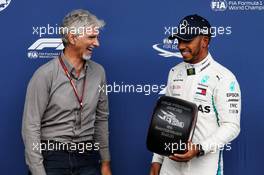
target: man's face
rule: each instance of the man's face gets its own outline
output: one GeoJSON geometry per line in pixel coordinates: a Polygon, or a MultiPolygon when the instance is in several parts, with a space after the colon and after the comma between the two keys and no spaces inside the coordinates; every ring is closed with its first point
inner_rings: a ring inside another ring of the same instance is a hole
{"type": "Polygon", "coordinates": [[[94,28],[90,31],[85,33],[78,36],[76,36],[76,41],[75,45],[76,51],[79,57],[80,57],[86,60],[90,59],[92,55],[93,50],[95,47],[99,47],[99,40],[98,42],[99,32],[99,31],[94,28]]]}
{"type": "Polygon", "coordinates": [[[202,47],[204,43],[203,38],[203,36],[198,36],[193,39],[194,40],[189,41],[185,41],[180,39],[178,39],[178,48],[180,51],[183,57],[184,61],[189,63],[193,63],[200,62],[197,60],[201,59],[200,56],[202,55],[203,47],[202,47]]]}

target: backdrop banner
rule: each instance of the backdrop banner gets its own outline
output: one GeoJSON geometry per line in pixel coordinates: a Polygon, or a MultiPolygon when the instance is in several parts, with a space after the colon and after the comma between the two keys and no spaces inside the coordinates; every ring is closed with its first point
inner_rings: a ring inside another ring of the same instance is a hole
{"type": "Polygon", "coordinates": [[[263,102],[264,96],[264,70],[263,46],[264,32],[264,0],[219,0],[197,1],[193,0],[177,1],[173,0],[153,1],[131,0],[80,0],[76,1],[60,0],[53,1],[49,0],[43,1],[29,0],[25,1],[5,0],[0,0],[1,65],[0,108],[0,156],[1,175],[21,175],[28,174],[24,154],[24,146],[21,135],[21,127],[26,91],[30,79],[38,67],[46,63],[61,53],[63,46],[59,30],[63,17],[69,12],[75,9],[86,9],[105,21],[106,25],[100,30],[99,47],[93,50],[92,60],[99,63],[105,68],[107,79],[107,85],[106,89],[109,97],[110,112],[109,121],[111,161],[113,175],[148,175],[153,153],[147,149],[146,140],[152,113],[158,97],[164,95],[170,69],[182,61],[181,55],[177,47],[177,40],[171,41],[166,38],[175,32],[180,20],[184,17],[191,14],[197,14],[204,17],[211,23],[212,37],[209,48],[210,53],[215,60],[233,72],[240,84],[242,100],[241,123],[241,131],[239,135],[230,145],[229,149],[224,151],[224,167],[225,175],[258,175],[263,173],[262,159],[264,154],[264,137],[259,136],[263,131],[264,118],[261,116],[264,112],[263,102]]]}

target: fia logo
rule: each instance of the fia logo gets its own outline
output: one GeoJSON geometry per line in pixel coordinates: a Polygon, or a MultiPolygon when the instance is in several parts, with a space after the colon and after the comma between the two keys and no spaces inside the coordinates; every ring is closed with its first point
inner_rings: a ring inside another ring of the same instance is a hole
{"type": "Polygon", "coordinates": [[[28,58],[33,59],[39,58],[38,57],[38,52],[36,51],[29,51],[28,54],[28,58]]]}
{"type": "Polygon", "coordinates": [[[174,41],[167,39],[169,38],[165,38],[164,40],[163,38],[163,43],[154,44],[152,47],[152,48],[160,53],[157,53],[161,56],[166,57],[164,58],[175,57],[182,58],[182,56],[179,50],[178,49],[178,41],[177,39],[173,40],[174,41]]]}
{"type": "Polygon", "coordinates": [[[64,47],[61,38],[41,38],[36,41],[28,48],[28,52],[27,54],[28,58],[32,59],[43,58],[53,58],[58,56],[63,49],[64,47]]]}
{"type": "Polygon", "coordinates": [[[226,0],[212,0],[211,5],[211,9],[215,11],[225,11],[227,8],[227,4],[226,0]]]}

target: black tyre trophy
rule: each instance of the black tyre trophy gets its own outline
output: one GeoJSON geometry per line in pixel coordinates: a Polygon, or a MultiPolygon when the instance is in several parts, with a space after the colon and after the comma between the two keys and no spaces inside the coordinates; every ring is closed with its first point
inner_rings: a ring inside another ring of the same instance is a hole
{"type": "Polygon", "coordinates": [[[171,155],[175,153],[182,154],[187,150],[184,147],[184,143],[186,147],[189,140],[191,142],[197,119],[198,110],[196,104],[180,99],[172,97],[166,96],[161,96],[158,100],[154,109],[152,117],[150,126],[148,131],[147,142],[147,148],[152,152],[162,155],[167,156],[171,155]]]}

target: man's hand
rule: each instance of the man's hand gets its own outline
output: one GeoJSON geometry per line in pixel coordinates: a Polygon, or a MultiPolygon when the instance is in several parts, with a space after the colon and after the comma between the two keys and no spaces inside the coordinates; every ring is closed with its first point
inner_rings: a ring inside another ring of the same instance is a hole
{"type": "Polygon", "coordinates": [[[104,175],[112,175],[111,170],[110,162],[108,161],[103,161],[101,164],[101,174],[104,175]]]}
{"type": "Polygon", "coordinates": [[[152,163],[150,171],[150,175],[159,175],[160,170],[161,166],[162,165],[156,162],[155,162],[153,163],[152,163]]]}
{"type": "Polygon", "coordinates": [[[186,162],[190,160],[194,157],[197,156],[198,152],[199,154],[199,147],[191,142],[189,140],[188,145],[188,149],[186,153],[182,154],[175,154],[171,156],[169,156],[170,159],[178,162],[186,162]]]}

